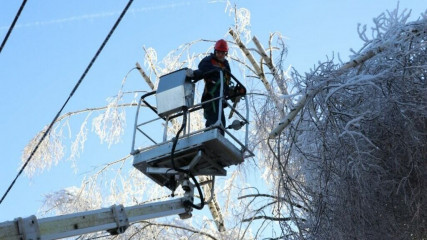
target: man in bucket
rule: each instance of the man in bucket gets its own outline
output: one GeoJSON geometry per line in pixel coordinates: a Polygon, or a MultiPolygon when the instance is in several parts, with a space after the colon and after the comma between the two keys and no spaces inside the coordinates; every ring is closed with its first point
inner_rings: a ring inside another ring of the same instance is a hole
{"type": "MultiPolygon", "coordinates": [[[[219,71],[211,71],[216,69],[220,69],[223,71],[224,91],[224,96],[228,95],[230,88],[230,74],[231,72],[229,64],[226,58],[229,49],[226,40],[220,39],[215,44],[214,49],[214,53],[212,53],[208,56],[202,59],[198,66],[198,69],[194,71],[190,69],[187,70],[187,77],[195,80],[196,82],[204,77],[205,85],[201,101],[204,102],[220,96],[220,91],[221,85],[219,71]]],[[[202,106],[204,110],[204,117],[206,120],[205,126],[208,127],[214,124],[218,121],[219,99],[203,104],[202,106]]],[[[222,125],[225,127],[225,123],[224,108],[227,104],[224,104],[222,109],[221,118],[222,125]]],[[[223,134],[222,129],[221,132],[223,134]]]]}

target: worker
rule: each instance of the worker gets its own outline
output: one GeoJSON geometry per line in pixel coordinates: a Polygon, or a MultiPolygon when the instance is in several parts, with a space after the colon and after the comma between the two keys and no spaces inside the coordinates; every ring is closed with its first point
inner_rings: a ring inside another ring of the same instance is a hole
{"type": "MultiPolygon", "coordinates": [[[[211,71],[214,70],[222,70],[224,83],[224,96],[227,96],[229,90],[231,69],[226,58],[229,50],[227,42],[221,38],[215,43],[214,52],[202,59],[198,66],[198,69],[194,71],[190,69],[188,69],[186,74],[188,78],[192,79],[196,82],[201,79],[204,78],[205,85],[201,100],[202,103],[220,96],[220,89],[221,87],[219,71],[211,71]]],[[[219,99],[210,102],[202,104],[204,111],[204,117],[206,120],[205,126],[208,127],[214,124],[218,121],[219,99]]],[[[227,106],[224,102],[221,114],[221,123],[225,128],[226,121],[225,123],[224,108],[227,106]]],[[[222,129],[220,134],[223,134],[222,129]]]]}

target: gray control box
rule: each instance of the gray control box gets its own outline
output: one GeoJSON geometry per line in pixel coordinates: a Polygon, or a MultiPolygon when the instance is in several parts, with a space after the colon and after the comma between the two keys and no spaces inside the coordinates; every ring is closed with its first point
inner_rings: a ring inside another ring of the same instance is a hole
{"type": "Polygon", "coordinates": [[[195,85],[190,80],[186,78],[186,73],[187,67],[182,69],[178,70],[162,76],[160,78],[156,94],[157,108],[157,113],[162,117],[166,117],[174,113],[178,112],[184,107],[190,107],[194,105],[194,97],[195,85]]]}

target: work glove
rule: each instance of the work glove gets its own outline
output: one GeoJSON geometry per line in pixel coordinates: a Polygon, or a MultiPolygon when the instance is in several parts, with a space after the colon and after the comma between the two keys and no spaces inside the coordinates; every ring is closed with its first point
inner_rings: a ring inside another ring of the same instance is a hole
{"type": "Polygon", "coordinates": [[[194,73],[192,69],[187,69],[186,72],[186,77],[191,78],[195,77],[194,76],[194,73]]]}

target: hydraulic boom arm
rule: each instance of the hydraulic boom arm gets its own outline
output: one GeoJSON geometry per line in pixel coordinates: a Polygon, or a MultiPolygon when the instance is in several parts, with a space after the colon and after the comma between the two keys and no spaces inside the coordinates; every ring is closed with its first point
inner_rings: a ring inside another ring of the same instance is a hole
{"type": "Polygon", "coordinates": [[[13,221],[9,221],[0,223],[0,239],[5,240],[42,240],[63,238],[101,231],[107,231],[112,234],[119,234],[124,232],[131,222],[132,223],[144,220],[179,214],[182,219],[191,217],[192,208],[188,204],[189,201],[193,202],[192,190],[190,195],[180,198],[166,201],[128,207],[124,207],[121,205],[114,205],[108,208],[65,215],[38,219],[34,215],[27,218],[18,218],[13,221]]]}

